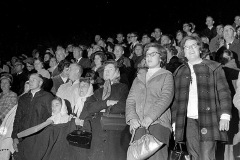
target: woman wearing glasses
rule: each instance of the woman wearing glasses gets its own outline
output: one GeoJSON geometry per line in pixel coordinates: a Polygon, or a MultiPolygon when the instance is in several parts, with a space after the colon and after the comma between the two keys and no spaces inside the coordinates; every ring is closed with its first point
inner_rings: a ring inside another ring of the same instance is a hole
{"type": "Polygon", "coordinates": [[[201,38],[191,36],[187,36],[182,41],[181,46],[184,52],[184,55],[187,61],[178,68],[174,73],[175,94],[172,107],[171,106],[173,128],[175,135],[175,141],[178,142],[186,141],[186,145],[189,153],[192,157],[193,160],[201,159],[202,160],[214,160],[215,158],[216,141],[220,141],[227,142],[227,132],[229,128],[229,124],[231,113],[232,102],[231,101],[231,95],[225,75],[220,63],[213,61],[201,58],[202,46],[201,38]]]}
{"type": "Polygon", "coordinates": [[[126,106],[126,121],[129,126],[130,124],[130,132],[135,131],[134,140],[138,140],[146,133],[146,129],[148,129],[152,135],[156,137],[160,141],[164,144],[158,151],[149,158],[149,160],[167,160],[168,156],[168,148],[169,140],[172,128],[171,125],[171,115],[169,107],[173,97],[174,93],[174,87],[172,73],[164,69],[165,64],[167,59],[167,53],[166,49],[157,43],[150,43],[145,46],[144,51],[146,58],[146,62],[148,69],[139,69],[138,74],[133,83],[127,99],[126,106]]]}

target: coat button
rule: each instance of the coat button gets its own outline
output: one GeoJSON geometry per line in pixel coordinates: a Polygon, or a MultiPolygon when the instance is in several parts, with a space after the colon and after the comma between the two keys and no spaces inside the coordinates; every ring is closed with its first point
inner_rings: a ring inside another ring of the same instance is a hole
{"type": "Polygon", "coordinates": [[[210,107],[207,107],[206,110],[209,111],[210,109],[210,107]]]}
{"type": "Polygon", "coordinates": [[[202,134],[207,134],[207,129],[206,128],[202,128],[201,131],[202,134]]]}

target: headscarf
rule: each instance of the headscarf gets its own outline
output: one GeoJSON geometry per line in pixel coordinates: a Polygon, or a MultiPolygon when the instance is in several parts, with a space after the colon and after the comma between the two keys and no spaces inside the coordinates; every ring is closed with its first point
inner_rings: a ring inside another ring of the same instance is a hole
{"type": "Polygon", "coordinates": [[[60,112],[55,114],[53,113],[52,112],[52,116],[48,119],[53,120],[54,124],[56,124],[67,123],[69,120],[70,116],[68,114],[67,108],[65,102],[65,100],[61,99],[62,101],[62,105],[61,110],[60,112]]]}
{"type": "Polygon", "coordinates": [[[112,79],[105,80],[103,87],[102,101],[103,100],[104,100],[108,98],[111,94],[111,84],[118,83],[119,83],[120,77],[120,72],[117,68],[115,72],[115,73],[112,78],[112,79]]]}
{"type": "MultiPolygon", "coordinates": [[[[88,90],[86,94],[87,95],[82,96],[82,97],[80,96],[77,98],[75,107],[74,108],[74,112],[77,116],[78,117],[79,117],[81,113],[85,102],[88,96],[89,98],[92,94],[93,96],[93,87],[91,83],[90,84],[88,90]]],[[[75,90],[75,92],[77,92],[80,90],[75,90]]],[[[76,93],[77,95],[79,94],[77,93],[76,93]]]]}

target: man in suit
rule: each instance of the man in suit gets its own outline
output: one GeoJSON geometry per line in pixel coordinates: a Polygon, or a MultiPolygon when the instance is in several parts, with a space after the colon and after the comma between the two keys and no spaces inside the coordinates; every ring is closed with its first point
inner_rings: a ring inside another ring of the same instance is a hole
{"type": "Polygon", "coordinates": [[[68,74],[70,63],[70,62],[64,59],[64,60],[61,61],[58,66],[58,70],[60,71],[60,74],[52,78],[53,83],[53,87],[52,87],[51,91],[55,96],[58,89],[60,86],[61,85],[67,82],[68,80],[68,74]]]}
{"type": "MultiPolygon", "coordinates": [[[[58,46],[56,52],[55,52],[58,65],[62,60],[64,60],[66,57],[66,52],[64,48],[60,46],[58,46]]],[[[52,75],[52,77],[54,77],[60,74],[61,73],[58,69],[58,67],[57,67],[53,70],[52,75]]]]}
{"type": "Polygon", "coordinates": [[[76,63],[78,63],[83,69],[83,77],[85,74],[86,70],[90,68],[91,66],[91,61],[87,58],[83,58],[82,56],[83,50],[78,46],[74,46],[73,51],[73,55],[76,61],[76,63]]]}
{"type": "Polygon", "coordinates": [[[239,40],[235,38],[236,33],[234,27],[230,25],[226,25],[224,28],[223,33],[223,35],[225,42],[224,46],[228,49],[232,51],[234,55],[233,55],[239,69],[240,64],[239,66],[240,56],[240,42],[239,40]]]}
{"type": "Polygon", "coordinates": [[[77,94],[78,93],[79,85],[79,80],[83,72],[82,67],[77,63],[72,63],[71,65],[70,63],[68,75],[69,80],[68,82],[61,85],[58,89],[56,95],[57,96],[70,102],[71,106],[71,109],[73,109],[76,103],[76,100],[74,98],[73,93],[75,93],[74,91],[77,90],[76,92],[77,94]]]}
{"type": "Polygon", "coordinates": [[[206,22],[207,28],[202,31],[202,36],[207,36],[210,42],[211,40],[211,39],[215,37],[217,35],[216,28],[216,27],[212,25],[214,25],[214,21],[213,17],[209,16],[206,18],[206,22]]]}
{"type": "Polygon", "coordinates": [[[24,65],[22,61],[18,59],[17,59],[15,63],[14,62],[14,66],[15,74],[13,74],[13,81],[12,86],[11,88],[13,92],[17,93],[17,95],[19,95],[23,93],[24,89],[24,85],[25,83],[28,79],[28,74],[24,69],[24,65]]]}

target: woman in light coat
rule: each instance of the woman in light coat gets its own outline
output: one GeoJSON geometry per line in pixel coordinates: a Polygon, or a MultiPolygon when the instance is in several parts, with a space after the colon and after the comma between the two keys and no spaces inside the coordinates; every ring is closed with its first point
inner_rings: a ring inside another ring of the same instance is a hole
{"type": "Polygon", "coordinates": [[[168,145],[171,132],[171,115],[169,106],[173,98],[174,92],[174,86],[172,73],[168,71],[163,68],[166,62],[167,56],[167,52],[165,48],[160,45],[156,43],[150,43],[144,47],[144,52],[146,56],[146,63],[148,67],[148,70],[142,69],[138,70],[138,74],[133,83],[126,102],[126,121],[129,126],[130,124],[130,132],[135,131],[135,135],[134,140],[140,139],[146,132],[146,129],[148,129],[152,135],[156,137],[160,142],[165,144],[154,154],[148,160],[167,160],[168,156],[168,145]]]}

